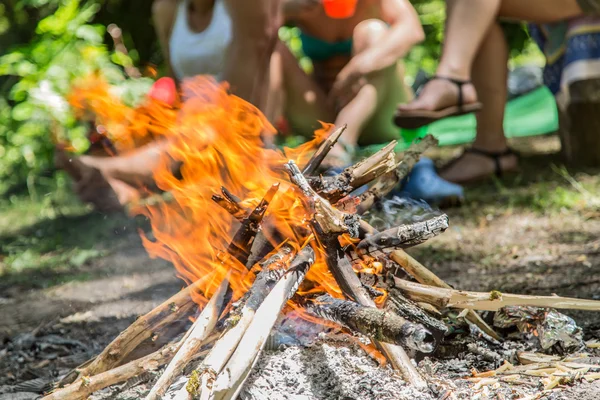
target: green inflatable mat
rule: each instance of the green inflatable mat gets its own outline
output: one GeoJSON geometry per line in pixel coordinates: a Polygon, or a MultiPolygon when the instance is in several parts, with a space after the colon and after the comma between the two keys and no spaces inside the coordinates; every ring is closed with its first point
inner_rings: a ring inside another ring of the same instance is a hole
{"type": "MultiPolygon", "coordinates": [[[[558,114],[554,97],[546,87],[541,87],[526,94],[509,101],[506,106],[504,125],[506,137],[526,137],[552,133],[558,129],[558,114]]],[[[473,114],[443,119],[419,130],[407,131],[401,130],[399,141],[396,151],[403,151],[408,148],[411,142],[416,138],[422,137],[429,133],[438,139],[440,146],[460,145],[471,142],[475,137],[476,122],[473,114]]],[[[363,147],[360,151],[361,155],[370,154],[385,146],[380,144],[363,147]]]]}

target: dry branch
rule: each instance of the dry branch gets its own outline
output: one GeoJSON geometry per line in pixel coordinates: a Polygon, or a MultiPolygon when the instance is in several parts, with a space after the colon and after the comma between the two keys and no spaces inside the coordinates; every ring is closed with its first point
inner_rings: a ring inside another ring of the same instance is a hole
{"type": "Polygon", "coordinates": [[[145,400],[152,400],[159,399],[166,391],[175,378],[181,373],[183,369],[200,349],[202,345],[215,327],[223,307],[226,292],[229,286],[229,281],[226,277],[211,298],[193,325],[178,351],[150,392],[147,396],[145,400]]]}
{"type": "Polygon", "coordinates": [[[443,232],[448,228],[448,216],[445,214],[424,221],[392,228],[370,236],[362,240],[357,246],[357,253],[360,255],[368,255],[375,258],[386,255],[397,249],[403,249],[417,245],[424,242],[429,239],[434,237],[443,232]]]}
{"type": "Polygon", "coordinates": [[[401,344],[413,349],[426,353],[432,352],[434,339],[433,335],[421,325],[413,323],[393,313],[373,307],[363,306],[355,302],[344,300],[336,299],[328,295],[321,295],[313,302],[307,302],[304,307],[313,315],[339,324],[353,331],[383,342],[395,344],[401,344]]]}
{"type": "Polygon", "coordinates": [[[439,308],[456,308],[489,311],[496,311],[507,306],[527,306],[564,309],[572,309],[592,311],[600,311],[600,301],[554,296],[539,296],[508,294],[495,291],[487,293],[462,291],[451,289],[437,288],[406,281],[394,277],[395,286],[413,300],[432,304],[439,308]]]}
{"type": "Polygon", "coordinates": [[[335,130],[319,147],[315,152],[311,158],[307,163],[303,170],[303,174],[307,175],[312,175],[318,169],[322,162],[337,142],[342,134],[347,129],[347,125],[345,123],[343,126],[335,130]]]}
{"type": "Polygon", "coordinates": [[[389,144],[371,156],[346,169],[336,176],[327,178],[322,177],[309,179],[311,186],[322,196],[332,203],[336,202],[353,191],[385,174],[393,171],[396,167],[395,156],[393,150],[397,142],[394,141],[389,144]]]}
{"type": "Polygon", "coordinates": [[[359,196],[361,203],[358,212],[362,214],[371,208],[375,202],[381,199],[391,192],[400,182],[403,179],[407,176],[414,166],[419,160],[421,154],[438,143],[436,139],[431,135],[427,135],[420,141],[412,145],[409,149],[404,152],[402,160],[394,170],[385,174],[368,190],[359,196]]]}
{"type": "Polygon", "coordinates": [[[241,200],[230,192],[224,187],[221,188],[222,195],[214,194],[211,199],[218,204],[227,211],[238,220],[241,221],[245,218],[249,211],[240,205],[241,200]]]}
{"type": "Polygon", "coordinates": [[[276,321],[281,310],[287,301],[294,295],[314,261],[314,252],[311,246],[307,245],[297,255],[284,275],[274,287],[261,304],[238,346],[222,372],[218,375],[213,388],[213,394],[211,398],[220,400],[236,398],[264,346],[272,328],[276,321]]]}
{"type": "MultiPolygon", "coordinates": [[[[402,250],[397,250],[390,253],[390,258],[397,263],[409,274],[422,284],[440,288],[452,289],[448,284],[412,257],[402,250]]],[[[497,340],[501,340],[501,336],[483,320],[474,310],[470,310],[466,315],[466,319],[474,324],[487,334],[497,340]]]]}
{"type": "Polygon", "coordinates": [[[179,347],[179,344],[169,344],[157,351],[142,358],[133,361],[105,372],[92,376],[82,376],[73,383],[46,396],[41,400],[76,400],[87,399],[90,394],[94,392],[115,384],[122,382],[145,372],[155,370],[170,361],[179,347]]]}

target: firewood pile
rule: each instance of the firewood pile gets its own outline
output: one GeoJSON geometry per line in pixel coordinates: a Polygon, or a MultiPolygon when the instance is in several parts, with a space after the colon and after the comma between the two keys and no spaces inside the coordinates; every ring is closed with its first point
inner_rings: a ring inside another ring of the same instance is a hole
{"type": "MultiPolygon", "coordinates": [[[[410,358],[434,353],[444,341],[450,328],[440,318],[446,310],[457,310],[475,333],[493,341],[502,341],[502,336],[476,311],[497,311],[509,306],[536,307],[558,309],[600,310],[600,302],[554,296],[529,296],[496,292],[486,293],[468,292],[454,289],[404,251],[444,232],[450,224],[445,213],[425,220],[378,231],[361,217],[403,180],[424,151],[436,143],[429,135],[400,156],[394,153],[394,142],[335,176],[317,176],[320,164],[344,131],[341,127],[324,141],[305,165],[298,166],[292,159],[284,165],[291,184],[284,190],[300,199],[308,217],[302,224],[292,227],[304,240],[301,247],[295,249],[283,237],[278,244],[266,239],[277,235],[269,221],[268,207],[283,190],[278,183],[264,188],[265,196],[253,210],[245,208],[242,201],[224,187],[212,199],[239,221],[239,227],[228,248],[218,256],[226,264],[230,258],[246,266],[249,273],[255,276],[246,292],[238,299],[232,299],[230,275],[224,277],[198,315],[193,292],[204,283],[201,278],[135,321],[97,356],[65,376],[44,399],[84,399],[94,392],[164,367],[145,399],[161,399],[175,381],[186,375],[187,383],[174,396],[178,399],[236,399],[264,350],[272,330],[281,313],[294,309],[305,317],[369,339],[370,349],[375,356],[382,354],[389,365],[417,390],[428,391],[431,377],[416,368],[410,358]],[[133,361],[125,362],[129,354],[143,342],[174,322],[195,315],[191,328],[157,351],[133,361]],[[323,260],[341,291],[333,294],[312,290],[319,284],[307,278],[307,273],[318,260],[323,260]],[[354,194],[366,185],[370,185],[367,190],[354,194]]],[[[519,368],[506,365],[487,374],[474,373],[473,379],[479,386],[508,375],[518,375],[519,368]]],[[[555,371],[578,370],[578,365],[561,363],[554,359],[550,362],[555,371]]]]}

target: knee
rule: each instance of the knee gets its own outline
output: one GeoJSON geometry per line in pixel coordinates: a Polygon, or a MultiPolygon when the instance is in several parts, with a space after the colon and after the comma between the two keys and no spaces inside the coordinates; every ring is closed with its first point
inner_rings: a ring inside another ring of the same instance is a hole
{"type": "Polygon", "coordinates": [[[360,52],[369,47],[378,40],[379,40],[388,28],[388,27],[383,21],[376,19],[369,19],[359,23],[354,29],[353,34],[353,42],[354,52],[356,53],[360,52]]]}

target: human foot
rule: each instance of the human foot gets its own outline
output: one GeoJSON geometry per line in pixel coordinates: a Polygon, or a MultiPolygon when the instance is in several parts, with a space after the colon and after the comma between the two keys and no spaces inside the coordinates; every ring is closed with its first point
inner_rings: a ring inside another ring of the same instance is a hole
{"type": "Polygon", "coordinates": [[[399,106],[395,118],[395,123],[402,128],[415,129],[443,118],[460,115],[476,111],[481,108],[481,104],[477,100],[477,95],[473,84],[469,81],[457,80],[452,78],[436,76],[424,86],[418,97],[414,101],[399,106]]]}
{"type": "Polygon", "coordinates": [[[331,149],[326,157],[323,161],[320,168],[322,170],[340,170],[345,168],[351,165],[353,161],[356,151],[356,146],[345,143],[338,141],[331,149]]]}
{"type": "Polygon", "coordinates": [[[467,150],[459,157],[447,165],[441,170],[439,175],[444,179],[458,184],[462,184],[479,181],[488,178],[493,175],[500,176],[504,173],[517,171],[518,167],[518,157],[516,153],[509,148],[497,152],[485,151],[473,148],[467,150]]]}

